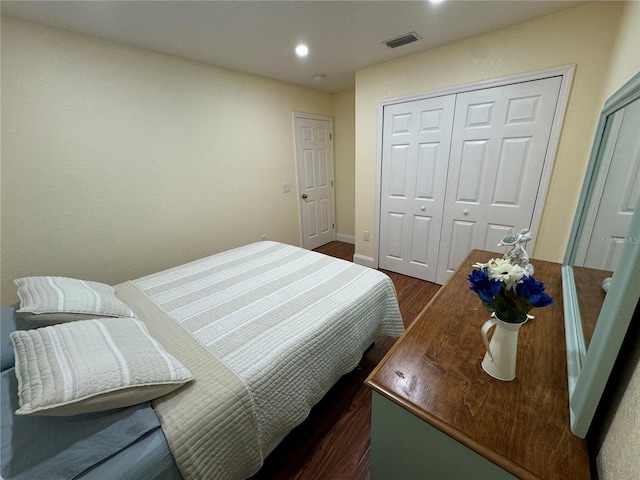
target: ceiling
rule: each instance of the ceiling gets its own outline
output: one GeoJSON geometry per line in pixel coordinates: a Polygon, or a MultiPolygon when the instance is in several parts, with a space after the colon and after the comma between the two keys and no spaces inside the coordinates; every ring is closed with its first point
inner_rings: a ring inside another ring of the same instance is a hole
{"type": "Polygon", "coordinates": [[[228,69],[283,81],[332,93],[355,88],[355,70],[488,32],[586,3],[575,1],[510,1],[452,0],[436,3],[426,1],[241,1],[11,1],[1,0],[1,11],[3,15],[97,37],[228,69]],[[389,49],[383,42],[413,31],[421,37],[418,41],[395,49],[389,49]],[[310,54],[305,58],[297,58],[293,50],[300,41],[308,45],[310,54]],[[326,75],[323,80],[313,79],[318,75],[326,75]]]}

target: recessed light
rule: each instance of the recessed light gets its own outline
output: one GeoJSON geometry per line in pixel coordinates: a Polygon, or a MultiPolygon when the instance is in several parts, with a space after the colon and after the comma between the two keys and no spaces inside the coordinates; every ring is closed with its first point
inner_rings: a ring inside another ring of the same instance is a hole
{"type": "Polygon", "coordinates": [[[325,79],[326,77],[326,75],[324,74],[318,74],[313,77],[313,79],[316,81],[321,81],[325,79]]]}
{"type": "Polygon", "coordinates": [[[297,56],[302,57],[306,57],[308,54],[309,50],[306,44],[299,44],[295,49],[297,56]]]}

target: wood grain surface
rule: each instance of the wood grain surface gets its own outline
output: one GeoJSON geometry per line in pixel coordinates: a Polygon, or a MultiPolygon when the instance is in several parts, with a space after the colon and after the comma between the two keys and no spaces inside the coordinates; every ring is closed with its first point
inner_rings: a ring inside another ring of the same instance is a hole
{"type": "Polygon", "coordinates": [[[476,294],[470,290],[467,278],[475,262],[483,262],[500,255],[490,252],[473,250],[445,285],[441,288],[407,331],[372,372],[366,382],[373,389],[519,478],[566,479],[589,479],[590,475],[586,441],[571,435],[570,428],[560,264],[533,260],[536,279],[545,283],[548,293],[555,299],[557,306],[534,309],[530,312],[536,317],[520,329],[515,380],[506,382],[492,378],[483,371],[480,364],[485,352],[479,329],[489,317],[476,294]]]}
{"type": "Polygon", "coordinates": [[[573,267],[575,285],[577,293],[582,327],[586,346],[588,346],[594,330],[601,309],[606,295],[602,287],[602,281],[606,278],[612,276],[614,272],[583,267],[573,267]]]}

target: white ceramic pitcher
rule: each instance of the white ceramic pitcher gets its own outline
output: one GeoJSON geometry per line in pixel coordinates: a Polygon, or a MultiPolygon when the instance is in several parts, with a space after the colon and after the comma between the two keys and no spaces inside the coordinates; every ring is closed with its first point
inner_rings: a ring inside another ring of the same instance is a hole
{"type": "Polygon", "coordinates": [[[518,335],[520,327],[533,317],[528,315],[525,321],[518,323],[510,323],[502,321],[493,312],[491,318],[482,326],[481,333],[486,349],[486,353],[481,365],[484,371],[493,377],[500,380],[509,381],[515,378],[516,359],[518,339],[518,335]],[[495,330],[489,343],[487,335],[490,329],[495,326],[495,330]]]}

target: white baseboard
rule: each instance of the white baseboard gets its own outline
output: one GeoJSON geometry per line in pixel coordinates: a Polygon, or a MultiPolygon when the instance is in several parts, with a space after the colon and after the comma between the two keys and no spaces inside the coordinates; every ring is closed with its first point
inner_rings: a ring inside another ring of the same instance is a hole
{"type": "Polygon", "coordinates": [[[351,244],[355,244],[355,237],[353,236],[338,233],[336,236],[336,240],[342,242],[351,244]]]}
{"type": "Polygon", "coordinates": [[[354,254],[353,258],[353,262],[360,265],[366,266],[372,268],[377,268],[377,266],[374,258],[358,254],[354,254]]]}

